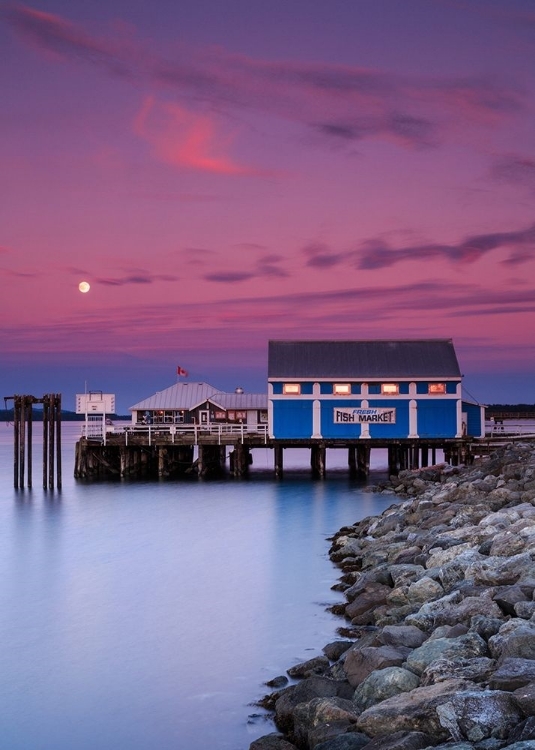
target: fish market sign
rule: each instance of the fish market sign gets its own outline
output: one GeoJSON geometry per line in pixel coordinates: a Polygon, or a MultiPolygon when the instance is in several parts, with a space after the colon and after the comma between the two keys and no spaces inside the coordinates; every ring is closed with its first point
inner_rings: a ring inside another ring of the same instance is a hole
{"type": "Polygon", "coordinates": [[[358,423],[360,424],[367,423],[396,424],[396,408],[345,408],[341,407],[334,409],[334,424],[351,423],[358,423]]]}

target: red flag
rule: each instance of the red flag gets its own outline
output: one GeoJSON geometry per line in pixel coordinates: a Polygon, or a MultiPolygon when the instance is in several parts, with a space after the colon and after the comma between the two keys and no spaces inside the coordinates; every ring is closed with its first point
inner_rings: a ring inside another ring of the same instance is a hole
{"type": "Polygon", "coordinates": [[[179,366],[177,368],[177,375],[180,376],[186,377],[188,376],[188,372],[184,369],[179,366]]]}

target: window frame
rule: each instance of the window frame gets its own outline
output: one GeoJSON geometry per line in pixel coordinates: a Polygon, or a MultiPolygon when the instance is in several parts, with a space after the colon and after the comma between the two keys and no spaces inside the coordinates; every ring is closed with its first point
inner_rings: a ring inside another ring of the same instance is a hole
{"type": "Polygon", "coordinates": [[[387,382],[389,383],[381,383],[381,395],[385,395],[392,396],[399,395],[400,389],[399,383],[387,382]],[[395,390],[386,390],[391,388],[395,390]]]}
{"type": "Polygon", "coordinates": [[[282,391],[283,395],[291,395],[295,396],[297,395],[301,395],[301,384],[297,383],[283,383],[282,391]]]}
{"type": "Polygon", "coordinates": [[[447,392],[447,386],[445,382],[440,382],[438,383],[428,383],[428,395],[445,395],[447,392]]]}
{"type": "Polygon", "coordinates": [[[333,395],[340,396],[350,396],[352,391],[351,383],[333,383],[332,391],[333,395]]]}

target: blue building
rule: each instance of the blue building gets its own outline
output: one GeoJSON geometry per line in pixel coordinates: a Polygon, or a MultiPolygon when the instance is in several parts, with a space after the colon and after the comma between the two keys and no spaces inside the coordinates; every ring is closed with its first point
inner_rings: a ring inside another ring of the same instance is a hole
{"type": "Polygon", "coordinates": [[[268,356],[268,400],[270,437],[279,440],[316,439],[341,442],[358,439],[395,440],[460,439],[466,436],[484,436],[484,406],[462,400],[462,377],[452,341],[448,339],[427,339],[422,340],[298,341],[270,341],[268,356]]]}

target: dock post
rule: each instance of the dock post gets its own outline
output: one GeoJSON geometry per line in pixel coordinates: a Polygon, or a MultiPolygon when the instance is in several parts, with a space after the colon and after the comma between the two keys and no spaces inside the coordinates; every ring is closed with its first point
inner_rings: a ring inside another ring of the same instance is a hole
{"type": "MultiPolygon", "coordinates": [[[[230,459],[230,471],[231,475],[236,477],[245,476],[248,474],[249,468],[251,461],[250,449],[242,443],[236,443],[229,457],[230,459]]],[[[223,454],[223,466],[224,464],[224,452],[223,454]]]]}
{"type": "Polygon", "coordinates": [[[421,446],[421,467],[424,468],[428,467],[429,463],[429,447],[426,443],[421,446]]]}
{"type": "Polygon", "coordinates": [[[326,448],[325,444],[322,443],[318,444],[313,444],[311,447],[311,467],[313,476],[320,478],[324,478],[326,473],[326,448]]]}
{"type": "Polygon", "coordinates": [[[357,475],[357,465],[356,446],[353,445],[348,447],[348,464],[350,477],[353,478],[357,475]]]}
{"type": "Polygon", "coordinates": [[[56,485],[58,489],[62,489],[62,468],[61,423],[61,394],[55,394],[55,408],[56,430],[56,454],[57,458],[56,460],[57,480],[56,485]]]}
{"type": "Polygon", "coordinates": [[[275,474],[276,478],[282,478],[283,474],[283,446],[276,444],[274,446],[274,466],[275,474]]]}
{"type": "Polygon", "coordinates": [[[219,445],[206,445],[198,444],[198,475],[202,477],[211,474],[219,474],[223,471],[224,467],[221,462],[222,456],[219,445]]]}
{"type": "Polygon", "coordinates": [[[367,478],[369,474],[370,458],[371,449],[369,445],[359,445],[357,448],[357,476],[362,479],[367,478]]]}

